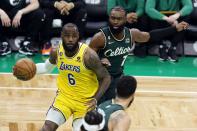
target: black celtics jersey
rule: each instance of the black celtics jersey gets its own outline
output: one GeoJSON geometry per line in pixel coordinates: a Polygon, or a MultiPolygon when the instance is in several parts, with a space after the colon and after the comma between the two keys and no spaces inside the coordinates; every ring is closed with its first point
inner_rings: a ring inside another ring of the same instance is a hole
{"type": "Polygon", "coordinates": [[[113,113],[119,110],[124,110],[124,109],[121,105],[115,104],[113,104],[112,100],[107,100],[109,101],[105,101],[105,102],[100,104],[99,107],[101,109],[105,112],[105,130],[109,129],[108,128],[108,122],[111,115],[113,113]]]}
{"type": "Polygon", "coordinates": [[[4,10],[5,12],[9,11],[9,12],[13,10],[17,10],[17,11],[23,8],[28,4],[30,3],[30,0],[0,0],[0,8],[4,10]]]}
{"type": "Polygon", "coordinates": [[[99,51],[99,57],[102,58],[106,58],[110,61],[111,65],[111,66],[107,68],[109,72],[112,76],[118,75],[123,73],[123,66],[126,58],[131,50],[135,46],[132,43],[132,37],[129,29],[125,27],[124,30],[124,37],[120,40],[116,39],[111,32],[109,27],[104,27],[106,28],[102,28],[101,30],[103,33],[105,37],[105,47],[99,51]]]}

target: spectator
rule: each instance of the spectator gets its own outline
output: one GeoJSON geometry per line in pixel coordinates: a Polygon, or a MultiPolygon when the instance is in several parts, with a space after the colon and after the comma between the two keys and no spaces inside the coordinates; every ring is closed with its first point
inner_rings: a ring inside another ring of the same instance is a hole
{"type": "Polygon", "coordinates": [[[116,95],[115,99],[109,100],[99,105],[99,108],[103,110],[105,115],[105,124],[104,129],[107,131],[128,131],[131,123],[131,120],[130,116],[126,113],[125,109],[127,109],[132,103],[134,99],[135,92],[137,87],[137,82],[135,78],[131,76],[124,76],[120,78],[117,83],[116,95]]]}
{"type": "Polygon", "coordinates": [[[75,130],[77,131],[128,131],[131,123],[131,119],[125,110],[126,109],[131,105],[134,99],[135,92],[137,87],[137,81],[134,77],[130,76],[124,76],[120,78],[117,83],[116,95],[115,99],[112,99],[100,104],[98,109],[87,112],[84,118],[80,123],[81,123],[80,129],[75,130]]]}
{"type": "Polygon", "coordinates": [[[146,42],[151,41],[149,42],[157,41],[166,37],[174,34],[187,28],[188,26],[189,25],[185,22],[181,22],[174,27],[168,27],[166,28],[153,30],[149,32],[144,32],[137,29],[129,29],[125,27],[126,19],[126,13],[125,11],[122,7],[119,6],[112,8],[109,18],[108,26],[102,28],[99,32],[94,35],[90,42],[89,46],[98,53],[100,58],[102,62],[107,68],[107,69],[111,76],[112,80],[109,88],[108,89],[99,101],[99,103],[111,99],[115,97],[115,93],[116,83],[119,78],[123,75],[124,63],[130,51],[132,51],[135,47],[135,45],[144,42],[146,42]]]}
{"type": "Polygon", "coordinates": [[[33,55],[34,51],[32,47],[36,39],[36,35],[37,35],[42,23],[44,17],[44,13],[39,9],[39,4],[38,0],[1,0],[0,3],[0,20],[1,18],[0,25],[0,54],[1,56],[6,55],[11,53],[11,49],[7,40],[8,37],[5,34],[5,30],[9,30],[11,31],[15,28],[21,28],[26,31],[25,32],[25,40],[21,42],[21,46],[19,50],[20,53],[27,55],[33,55]]]}
{"type": "Polygon", "coordinates": [[[110,10],[114,7],[116,6],[120,6],[124,8],[127,14],[127,25],[125,25],[129,28],[137,28],[143,31],[148,31],[148,29],[144,27],[147,27],[147,20],[144,15],[145,1],[146,0],[108,0],[108,4],[107,11],[108,15],[110,14],[110,10]]]}
{"type": "MultiPolygon", "coordinates": [[[[188,16],[192,11],[192,4],[191,0],[147,0],[146,7],[145,11],[151,19],[151,23],[152,29],[162,28],[170,26],[174,26],[180,21],[187,21],[188,17],[188,16]]],[[[164,60],[164,61],[168,59],[171,61],[178,61],[178,58],[176,52],[177,44],[181,41],[184,36],[184,31],[183,31],[175,34],[170,37],[171,45],[169,48],[164,44],[160,40],[159,53],[160,60],[164,60]]]]}
{"type": "MultiPolygon", "coordinates": [[[[97,103],[97,102],[109,86],[110,82],[110,76],[104,66],[103,67],[97,54],[85,44],[79,43],[79,33],[78,29],[76,25],[71,23],[67,23],[62,29],[61,35],[62,41],[59,45],[57,49],[52,50],[49,58],[43,63],[37,63],[36,68],[37,74],[50,73],[54,68],[56,64],[59,72],[57,80],[57,84],[58,88],[57,93],[53,102],[49,109],[46,117],[45,122],[41,130],[42,131],[56,131],[58,127],[67,121],[72,114],[73,118],[73,125],[74,131],[76,126],[79,121],[83,118],[87,111],[94,109],[97,103]]],[[[13,69],[13,75],[16,71],[15,67],[13,69]]]]}
{"type": "Polygon", "coordinates": [[[43,43],[45,43],[44,46],[42,53],[45,54],[49,54],[51,45],[49,41],[52,27],[52,22],[54,18],[56,18],[61,19],[63,23],[61,24],[63,25],[70,22],[76,24],[78,27],[80,35],[80,39],[82,39],[84,35],[86,20],[86,14],[87,16],[86,10],[86,6],[84,1],[82,0],[40,0],[40,3],[43,8],[46,15],[46,21],[44,29],[44,38],[43,43]]]}
{"type": "MultiPolygon", "coordinates": [[[[126,27],[131,28],[136,28],[142,31],[149,31],[148,26],[148,21],[147,17],[144,13],[145,4],[145,0],[108,0],[108,8],[107,6],[108,15],[110,14],[110,10],[114,7],[116,6],[120,6],[124,8],[127,14],[127,20],[126,27]]],[[[134,54],[137,56],[142,57],[146,56],[146,44],[138,44],[134,50],[134,54]]]]}

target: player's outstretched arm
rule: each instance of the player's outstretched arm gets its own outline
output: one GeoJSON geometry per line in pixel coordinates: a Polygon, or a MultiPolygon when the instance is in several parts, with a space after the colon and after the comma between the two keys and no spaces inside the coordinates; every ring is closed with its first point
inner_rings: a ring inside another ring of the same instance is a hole
{"type": "MultiPolygon", "coordinates": [[[[106,42],[104,34],[100,31],[101,32],[96,33],[91,40],[89,46],[90,48],[97,52],[99,52],[99,50],[104,48],[105,46],[105,40],[106,42]]],[[[101,61],[102,64],[107,67],[110,66],[111,66],[111,64],[107,58],[102,58],[101,61]]]]}
{"type": "Polygon", "coordinates": [[[101,96],[102,96],[109,86],[110,82],[111,82],[111,78],[108,72],[104,66],[102,65],[100,60],[96,52],[90,48],[87,48],[85,56],[86,56],[84,60],[85,65],[88,69],[92,70],[96,73],[98,81],[99,81],[99,88],[96,94],[95,95],[95,99],[98,100],[99,100],[101,96]]]}
{"type": "Polygon", "coordinates": [[[156,42],[167,37],[172,35],[176,33],[184,30],[188,28],[188,23],[187,23],[183,21],[183,22],[178,23],[176,26],[167,27],[167,28],[156,29],[149,32],[144,32],[137,29],[132,29],[130,30],[133,37],[133,41],[136,42],[146,42],[150,41],[152,42],[156,42]]]}
{"type": "Polygon", "coordinates": [[[36,66],[37,72],[35,73],[40,74],[49,73],[55,68],[57,57],[57,49],[52,49],[51,53],[50,54],[49,59],[46,60],[45,63],[37,63],[36,66]]]}

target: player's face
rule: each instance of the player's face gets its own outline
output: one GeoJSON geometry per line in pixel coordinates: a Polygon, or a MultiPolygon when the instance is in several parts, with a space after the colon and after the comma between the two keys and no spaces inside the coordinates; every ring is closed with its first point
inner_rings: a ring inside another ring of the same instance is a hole
{"type": "Polygon", "coordinates": [[[77,49],[78,49],[79,31],[78,33],[78,30],[75,28],[77,27],[66,27],[62,32],[61,36],[63,41],[63,46],[65,50],[69,52],[73,52],[77,49]]]}
{"type": "Polygon", "coordinates": [[[126,23],[126,16],[124,11],[114,10],[112,10],[109,17],[109,25],[112,32],[112,33],[116,34],[121,32],[121,30],[122,32],[126,23]]]}

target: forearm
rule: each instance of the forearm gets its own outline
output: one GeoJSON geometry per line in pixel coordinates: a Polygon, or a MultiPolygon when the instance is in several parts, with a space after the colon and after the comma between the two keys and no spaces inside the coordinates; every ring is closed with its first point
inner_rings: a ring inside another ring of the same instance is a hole
{"type": "Polygon", "coordinates": [[[163,17],[166,15],[164,15],[155,9],[147,9],[146,12],[148,15],[150,17],[153,19],[159,20],[163,20],[163,17]],[[148,12],[149,13],[147,13],[147,12],[148,12]]]}
{"type": "Polygon", "coordinates": [[[111,82],[111,78],[110,75],[106,75],[102,80],[99,80],[99,88],[94,97],[97,101],[103,96],[105,92],[108,88],[111,82]]]}
{"type": "Polygon", "coordinates": [[[29,14],[28,13],[35,10],[39,8],[39,4],[37,0],[32,0],[32,2],[26,7],[18,11],[21,11],[23,15],[25,14],[29,14]]]}
{"type": "Polygon", "coordinates": [[[188,15],[192,12],[193,8],[191,0],[182,0],[182,4],[184,5],[180,11],[179,11],[181,16],[185,16],[188,15]]]}
{"type": "Polygon", "coordinates": [[[177,31],[176,27],[168,27],[166,28],[165,28],[153,30],[149,32],[150,36],[149,41],[154,42],[158,41],[172,35],[176,33],[177,33],[177,31]]]}
{"type": "Polygon", "coordinates": [[[142,16],[144,13],[144,7],[145,9],[144,5],[145,7],[145,1],[143,0],[138,0],[137,2],[137,6],[136,13],[138,17],[142,16]]]}
{"type": "Polygon", "coordinates": [[[144,13],[143,9],[139,9],[136,11],[137,17],[138,17],[142,16],[144,13]]]}
{"type": "Polygon", "coordinates": [[[4,10],[3,11],[0,7],[0,18],[2,14],[3,15],[5,13],[4,10]]]}
{"type": "Polygon", "coordinates": [[[147,0],[146,4],[145,9],[146,14],[153,19],[162,20],[162,18],[166,15],[164,15],[157,10],[154,8],[156,8],[156,4],[155,0],[147,0]]]}
{"type": "Polygon", "coordinates": [[[45,62],[46,63],[37,63],[36,66],[37,72],[35,73],[40,74],[48,73],[52,72],[52,71],[55,67],[55,65],[51,64],[48,58],[45,62]]]}

